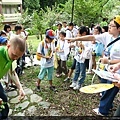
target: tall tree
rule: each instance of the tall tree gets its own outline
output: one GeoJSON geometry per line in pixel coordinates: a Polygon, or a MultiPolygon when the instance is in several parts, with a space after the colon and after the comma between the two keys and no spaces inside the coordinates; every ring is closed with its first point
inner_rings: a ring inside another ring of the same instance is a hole
{"type": "MultiPolygon", "coordinates": [[[[92,22],[96,22],[99,21],[100,17],[101,18],[103,6],[109,1],[107,0],[102,1],[104,0],[75,0],[74,9],[74,16],[73,21],[79,25],[81,25],[81,23],[86,24],[84,25],[88,25],[92,22]]],[[[66,2],[65,7],[65,12],[69,13],[71,17],[72,9],[71,11],[72,5],[72,0],[68,0],[68,2],[66,2]]]]}
{"type": "Polygon", "coordinates": [[[28,14],[32,14],[34,10],[40,11],[38,10],[40,10],[40,1],[38,0],[31,0],[33,1],[29,0],[23,0],[23,6],[24,10],[28,9],[28,14]]]}
{"type": "Polygon", "coordinates": [[[40,4],[41,8],[45,10],[47,6],[51,8],[52,10],[52,6],[56,4],[65,4],[66,1],[69,1],[67,0],[40,0],[40,4]]]}

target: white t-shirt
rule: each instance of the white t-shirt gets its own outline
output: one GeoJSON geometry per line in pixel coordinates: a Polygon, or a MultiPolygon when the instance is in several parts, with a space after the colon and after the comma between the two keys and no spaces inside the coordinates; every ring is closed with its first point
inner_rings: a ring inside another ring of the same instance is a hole
{"type": "Polygon", "coordinates": [[[55,30],[55,32],[57,39],[59,39],[59,35],[61,31],[62,30],[57,30],[59,29],[55,30]]]}
{"type": "Polygon", "coordinates": [[[66,37],[68,38],[72,38],[77,36],[78,30],[76,28],[72,28],[74,29],[70,31],[71,30],[67,30],[66,33],[66,37]]]}
{"type": "Polygon", "coordinates": [[[57,54],[60,58],[62,61],[66,61],[67,60],[67,56],[69,53],[69,45],[67,40],[63,41],[59,39],[57,45],[58,47],[59,45],[60,50],[63,50],[63,52],[58,52],[57,54]]]}
{"type": "MultiPolygon", "coordinates": [[[[110,46],[112,46],[110,50],[110,58],[111,60],[120,59],[120,40],[117,41],[110,46]]],[[[104,44],[105,46],[106,49],[106,46],[112,41],[116,39],[112,37],[114,36],[111,35],[107,32],[100,35],[96,36],[95,37],[96,41],[98,41],[104,44]]],[[[120,69],[119,72],[120,74],[120,69]]]]}
{"type": "Polygon", "coordinates": [[[66,32],[66,30],[69,28],[67,27],[62,27],[61,31],[66,32]]]}
{"type": "MultiPolygon", "coordinates": [[[[44,46],[42,45],[42,42],[40,42],[37,51],[38,53],[43,54],[43,55],[48,56],[48,52],[51,49],[52,52],[55,50],[55,45],[54,45],[54,42],[51,43],[47,43],[44,41],[44,46]],[[43,47],[44,47],[44,48],[43,47]]],[[[41,61],[40,62],[41,67],[48,68],[48,67],[52,67],[53,66],[53,57],[51,59],[47,60],[46,58],[43,58],[41,57],[41,61]]]]}
{"type": "MultiPolygon", "coordinates": [[[[89,41],[82,41],[83,46],[84,44],[85,49],[84,51],[83,49],[81,54],[79,54],[76,52],[75,60],[76,58],[77,62],[82,63],[84,63],[86,58],[85,57],[85,52],[88,51],[89,51],[90,56],[89,54],[90,58],[92,54],[92,49],[91,44],[93,44],[89,41]]],[[[76,50],[81,49],[76,47],[78,49],[74,49],[76,50]]],[[[90,59],[89,57],[88,59],[90,59]]]]}
{"type": "Polygon", "coordinates": [[[99,42],[104,44],[106,49],[106,46],[110,43],[112,39],[112,35],[107,32],[104,33],[99,35],[94,35],[94,36],[96,40],[96,42],[99,42]]]}

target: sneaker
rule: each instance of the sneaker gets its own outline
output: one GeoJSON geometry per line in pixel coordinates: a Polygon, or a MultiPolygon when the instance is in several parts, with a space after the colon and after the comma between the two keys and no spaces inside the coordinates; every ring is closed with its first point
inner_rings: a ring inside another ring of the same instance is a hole
{"type": "Polygon", "coordinates": [[[56,90],[55,86],[50,86],[50,90],[55,91],[53,92],[57,92],[57,88],[56,90]]]}
{"type": "Polygon", "coordinates": [[[37,92],[40,92],[41,91],[40,86],[37,86],[36,89],[37,92]]]}
{"type": "Polygon", "coordinates": [[[70,78],[67,77],[64,81],[65,82],[70,81],[70,78]]]}
{"type": "Polygon", "coordinates": [[[74,81],[70,86],[70,88],[74,88],[76,85],[76,83],[74,81]]]}
{"type": "Polygon", "coordinates": [[[99,116],[106,116],[104,115],[99,112],[99,108],[96,108],[92,110],[93,112],[94,113],[99,116]]]}
{"type": "Polygon", "coordinates": [[[79,90],[81,87],[81,85],[76,85],[73,89],[75,90],[79,90]]]}
{"type": "Polygon", "coordinates": [[[93,75],[95,73],[91,72],[86,72],[87,75],[93,75]]]}

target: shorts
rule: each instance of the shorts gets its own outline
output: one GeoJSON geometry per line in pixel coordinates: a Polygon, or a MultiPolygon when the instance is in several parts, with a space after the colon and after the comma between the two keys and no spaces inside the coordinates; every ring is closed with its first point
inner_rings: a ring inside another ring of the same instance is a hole
{"type": "Polygon", "coordinates": [[[48,78],[48,80],[52,80],[53,73],[54,71],[54,67],[52,66],[53,67],[49,67],[47,68],[41,67],[38,77],[40,80],[44,80],[45,75],[47,74],[48,78]]]}
{"type": "Polygon", "coordinates": [[[72,64],[71,69],[74,70],[76,66],[76,59],[74,59],[72,64]]]}

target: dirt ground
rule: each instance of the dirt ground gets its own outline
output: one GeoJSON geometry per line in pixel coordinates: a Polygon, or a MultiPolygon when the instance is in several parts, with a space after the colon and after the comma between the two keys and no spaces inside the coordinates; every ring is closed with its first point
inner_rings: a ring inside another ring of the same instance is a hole
{"type": "MultiPolygon", "coordinates": [[[[49,90],[49,85],[47,80],[42,81],[42,82],[41,86],[42,90],[41,92],[36,92],[35,89],[35,83],[37,80],[37,76],[39,72],[39,67],[37,66],[33,66],[35,67],[32,67],[25,69],[25,73],[20,77],[21,82],[27,87],[32,89],[34,92],[42,97],[44,101],[47,101],[51,103],[51,105],[48,109],[44,109],[40,107],[36,108],[38,109],[36,113],[35,112],[35,116],[48,116],[49,111],[51,111],[51,109],[54,109],[59,111],[59,115],[62,116],[95,116],[93,112],[92,113],[92,109],[97,108],[99,104],[100,97],[99,93],[95,94],[88,94],[82,93],[79,91],[75,91],[69,88],[70,82],[65,83],[65,82],[62,81],[65,79],[65,76],[61,77],[63,78],[57,78],[54,76],[53,82],[56,87],[58,91],[59,92],[54,93],[54,92],[49,90]]],[[[109,116],[112,116],[117,107],[118,102],[119,104],[118,96],[119,95],[117,95],[114,101],[114,106],[112,110],[110,112],[109,116]]],[[[87,75],[84,85],[90,85],[92,77],[92,75],[89,75],[88,77],[87,75]]],[[[99,82],[97,76],[95,82],[97,83],[99,82]]]]}

